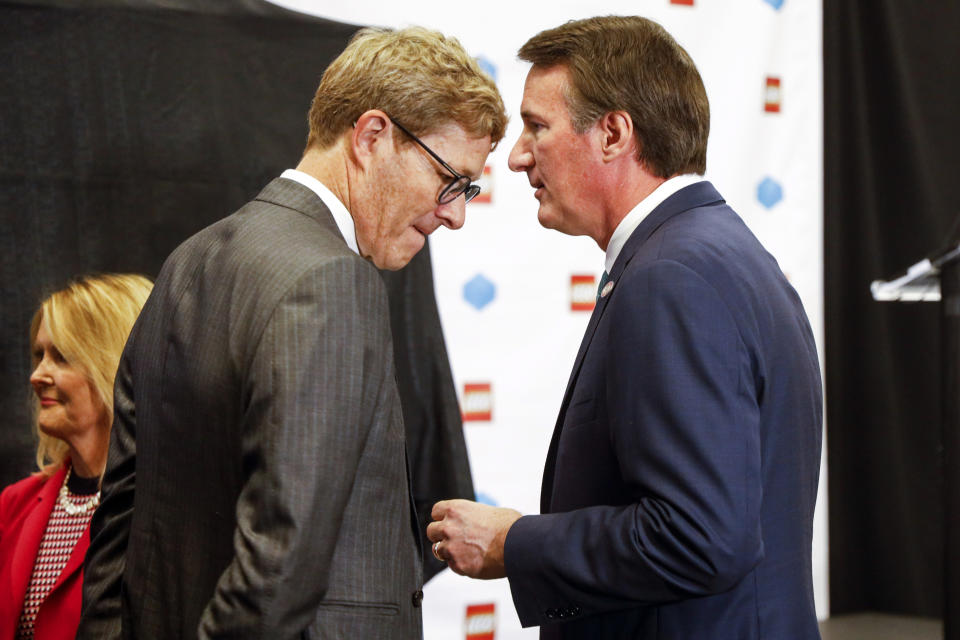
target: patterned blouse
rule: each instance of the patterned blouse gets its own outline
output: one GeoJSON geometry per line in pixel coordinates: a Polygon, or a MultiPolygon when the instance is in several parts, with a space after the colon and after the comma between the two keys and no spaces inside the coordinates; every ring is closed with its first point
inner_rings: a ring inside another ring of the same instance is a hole
{"type": "Polygon", "coordinates": [[[98,491],[99,477],[85,478],[69,473],[65,477],[66,492],[61,492],[51,513],[41,541],[30,580],[17,630],[16,640],[32,640],[34,636],[34,626],[39,608],[56,583],[58,578],[68,561],[74,547],[88,525],[96,505],[92,499],[98,491]],[[81,510],[73,515],[67,512],[63,499],[72,505],[72,511],[81,510]]]}

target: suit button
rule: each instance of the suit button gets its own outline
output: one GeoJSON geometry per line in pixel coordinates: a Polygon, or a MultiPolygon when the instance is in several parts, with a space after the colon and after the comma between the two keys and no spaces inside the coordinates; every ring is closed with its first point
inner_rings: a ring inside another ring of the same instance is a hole
{"type": "Polygon", "coordinates": [[[421,607],[421,605],[423,598],[423,594],[422,590],[418,590],[413,593],[412,597],[412,601],[413,607],[417,608],[421,607]]]}
{"type": "Polygon", "coordinates": [[[557,617],[558,613],[559,612],[555,609],[551,608],[545,611],[545,614],[548,619],[554,619],[557,617]]]}
{"type": "Polygon", "coordinates": [[[573,606],[568,608],[566,612],[569,617],[574,617],[580,615],[581,611],[580,606],[573,606]]]}

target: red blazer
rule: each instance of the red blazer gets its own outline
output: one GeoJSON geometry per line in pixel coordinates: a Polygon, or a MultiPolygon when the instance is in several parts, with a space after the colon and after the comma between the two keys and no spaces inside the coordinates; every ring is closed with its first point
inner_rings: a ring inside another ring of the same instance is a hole
{"type": "MultiPolygon", "coordinates": [[[[37,473],[7,487],[0,495],[0,640],[12,640],[15,635],[25,596],[42,537],[66,473],[65,466],[48,479],[37,473]]],[[[82,588],[82,565],[89,543],[89,524],[75,546],[67,563],[53,588],[39,609],[35,624],[35,640],[73,640],[80,619],[82,588]]]]}

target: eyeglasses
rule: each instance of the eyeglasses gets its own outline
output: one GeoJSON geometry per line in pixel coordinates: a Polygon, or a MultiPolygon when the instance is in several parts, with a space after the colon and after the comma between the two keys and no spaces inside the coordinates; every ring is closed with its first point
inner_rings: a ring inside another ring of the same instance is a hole
{"type": "Polygon", "coordinates": [[[441,191],[437,199],[438,204],[448,204],[463,194],[466,202],[469,202],[478,195],[481,189],[480,185],[471,182],[470,178],[457,172],[416,136],[409,131],[397,121],[390,117],[391,122],[420,146],[448,172],[453,176],[453,180],[441,191]]]}

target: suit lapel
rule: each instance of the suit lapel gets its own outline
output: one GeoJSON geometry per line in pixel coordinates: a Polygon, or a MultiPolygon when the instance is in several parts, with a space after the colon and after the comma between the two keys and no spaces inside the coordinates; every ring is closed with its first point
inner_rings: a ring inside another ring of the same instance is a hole
{"type": "Polygon", "coordinates": [[[608,301],[616,288],[614,280],[612,276],[608,282],[614,282],[614,286],[609,295],[600,298],[593,311],[581,342],[561,405],[549,448],[543,476],[541,492],[541,513],[548,513],[551,497],[556,454],[566,411],[586,352],[591,342],[597,326],[608,301]]]}
{"type": "Polygon", "coordinates": [[[56,501],[59,489],[63,482],[67,470],[63,466],[59,471],[45,481],[36,499],[36,504],[24,521],[12,561],[12,592],[16,601],[22,602],[28,587],[41,541],[48,521],[56,501]]]}
{"type": "Polygon", "coordinates": [[[628,264],[647,240],[668,220],[680,213],[695,208],[723,202],[722,198],[710,182],[703,181],[684,188],[673,194],[653,210],[637,227],[624,245],[611,271],[608,282],[612,282],[613,286],[608,295],[599,299],[590,319],[575,360],[562,402],[549,448],[543,476],[541,494],[541,512],[545,513],[549,512],[557,450],[565,416],[582,364],[603,313],[608,303],[617,292],[617,282],[628,264]]]}

